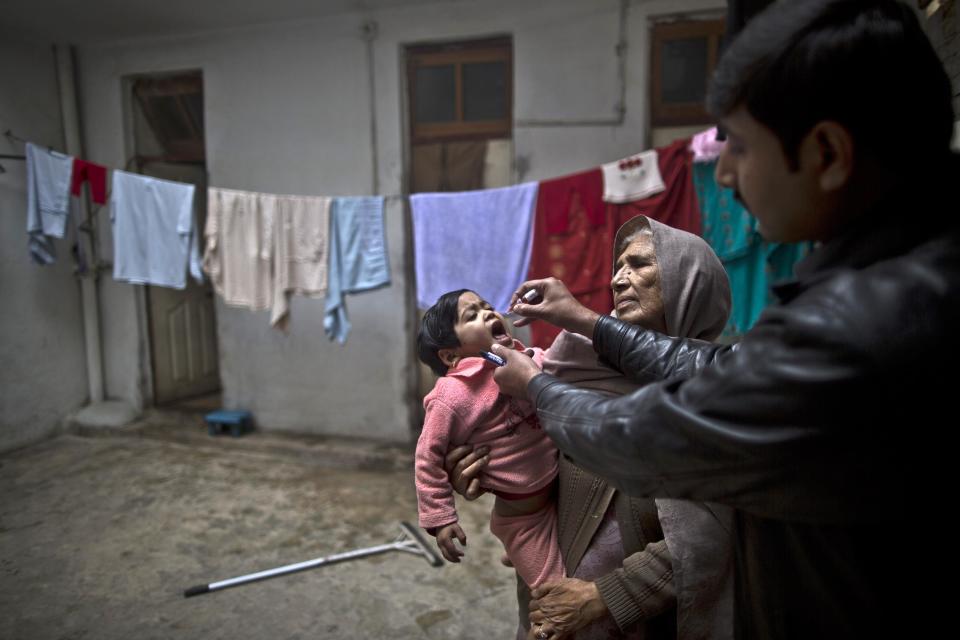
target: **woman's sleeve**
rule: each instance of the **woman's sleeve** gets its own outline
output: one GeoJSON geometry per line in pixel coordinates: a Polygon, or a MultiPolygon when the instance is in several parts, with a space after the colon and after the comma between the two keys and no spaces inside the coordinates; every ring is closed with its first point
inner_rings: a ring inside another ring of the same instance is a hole
{"type": "Polygon", "coordinates": [[[676,603],[676,595],[673,583],[673,572],[670,555],[665,540],[648,544],[644,550],[633,554],[624,559],[623,566],[601,577],[595,581],[602,599],[620,629],[624,630],[639,620],[652,618],[674,607],[676,603]]]}

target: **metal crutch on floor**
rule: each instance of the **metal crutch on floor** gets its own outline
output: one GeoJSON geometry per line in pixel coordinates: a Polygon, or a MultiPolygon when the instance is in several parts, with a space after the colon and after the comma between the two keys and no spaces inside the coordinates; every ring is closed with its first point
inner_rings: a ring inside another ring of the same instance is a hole
{"type": "Polygon", "coordinates": [[[193,586],[184,591],[185,598],[225,589],[336,563],[393,551],[407,552],[422,557],[432,566],[439,567],[443,564],[442,560],[416,529],[407,522],[400,522],[401,533],[396,540],[390,543],[342,553],[279,567],[207,584],[193,586]]]}

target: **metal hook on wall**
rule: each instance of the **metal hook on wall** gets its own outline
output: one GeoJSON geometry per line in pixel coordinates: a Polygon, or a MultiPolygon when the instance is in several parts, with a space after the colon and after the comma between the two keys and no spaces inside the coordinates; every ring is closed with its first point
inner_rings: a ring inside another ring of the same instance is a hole
{"type": "MultiPolygon", "coordinates": [[[[19,143],[25,145],[28,143],[28,140],[20,137],[13,133],[11,129],[7,129],[4,133],[4,135],[11,144],[19,143]]],[[[52,153],[59,153],[52,146],[34,145],[37,146],[42,146],[47,150],[52,153]]],[[[17,156],[18,158],[21,156],[17,156]]]]}
{"type": "Polygon", "coordinates": [[[4,135],[8,140],[12,144],[18,142],[24,145],[27,141],[14,134],[11,129],[7,129],[4,133],[4,135]]]}
{"type": "MultiPolygon", "coordinates": [[[[5,136],[11,144],[18,142],[24,143],[25,141],[14,135],[10,129],[7,129],[4,133],[5,136]]],[[[25,155],[17,155],[1,154],[0,159],[21,160],[25,160],[25,155]]],[[[0,163],[0,174],[6,173],[6,169],[0,163]]]]}

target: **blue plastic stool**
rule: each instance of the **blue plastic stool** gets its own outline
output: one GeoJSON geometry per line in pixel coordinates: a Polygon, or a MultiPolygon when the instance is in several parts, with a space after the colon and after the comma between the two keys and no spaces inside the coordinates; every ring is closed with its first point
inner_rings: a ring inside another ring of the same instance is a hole
{"type": "Polygon", "coordinates": [[[205,420],[208,426],[208,434],[211,436],[219,435],[229,428],[230,434],[234,437],[239,437],[245,432],[252,430],[251,426],[252,416],[249,411],[236,411],[218,410],[205,415],[205,420]]]}

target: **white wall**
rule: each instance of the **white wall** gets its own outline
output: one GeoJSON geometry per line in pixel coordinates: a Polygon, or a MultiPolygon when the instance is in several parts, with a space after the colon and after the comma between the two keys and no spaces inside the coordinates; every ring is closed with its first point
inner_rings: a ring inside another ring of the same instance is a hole
{"type": "MultiPolygon", "coordinates": [[[[28,257],[25,228],[26,197],[25,184],[25,162],[18,160],[0,160],[7,172],[0,175],[0,363],[0,451],[21,446],[49,435],[57,429],[62,418],[82,406],[88,397],[79,283],[73,275],[68,241],[55,240],[58,261],[54,265],[40,266],[33,264],[28,257]]],[[[5,34],[0,41],[0,132],[10,129],[17,135],[39,144],[63,150],[64,146],[53,46],[23,42],[5,34]]],[[[0,154],[23,155],[23,146],[0,137],[0,154]]]]}
{"type": "MultiPolygon", "coordinates": [[[[373,187],[369,96],[365,45],[359,28],[371,19],[379,25],[374,44],[378,183],[382,194],[400,194],[404,184],[405,146],[401,50],[405,44],[505,34],[513,35],[514,49],[515,120],[612,118],[619,94],[615,53],[620,4],[617,0],[555,0],[546,12],[542,1],[492,0],[484,2],[451,2],[169,39],[93,46],[80,49],[81,88],[88,158],[115,167],[123,167],[125,150],[121,79],[128,74],[200,68],[204,74],[209,183],[214,186],[280,193],[331,195],[369,194],[373,187]]],[[[387,289],[348,298],[353,331],[345,347],[328,343],[322,333],[322,302],[295,299],[289,336],[269,330],[266,314],[217,306],[225,405],[252,409],[261,428],[360,435],[396,440],[409,440],[413,373],[409,239],[402,202],[393,200],[386,216],[393,285],[387,289]]],[[[517,128],[513,144],[521,180],[540,179],[586,168],[644,149],[649,48],[647,21],[650,15],[725,6],[718,0],[632,2],[628,22],[628,82],[626,119],[621,127],[517,128]]],[[[107,280],[102,289],[107,392],[141,406],[145,401],[145,343],[140,302],[135,287],[107,280]]],[[[110,238],[102,238],[106,258],[112,253],[110,238]]]]}

